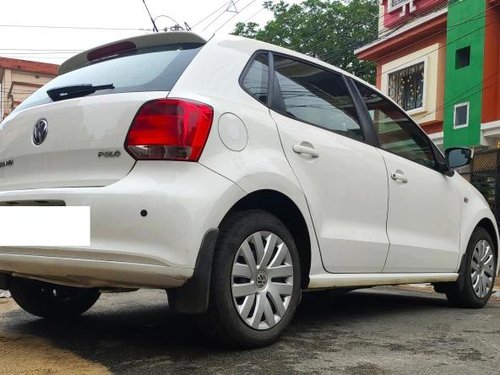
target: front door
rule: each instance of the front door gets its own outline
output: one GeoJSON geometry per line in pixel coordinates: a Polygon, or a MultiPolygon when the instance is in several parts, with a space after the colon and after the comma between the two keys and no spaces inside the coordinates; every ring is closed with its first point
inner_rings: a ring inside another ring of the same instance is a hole
{"type": "Polygon", "coordinates": [[[376,148],[365,143],[362,129],[355,109],[343,77],[339,74],[285,57],[275,56],[275,83],[272,116],[277,125],[285,154],[304,191],[314,223],[326,271],[338,273],[381,273],[388,251],[388,241],[386,231],[388,181],[383,157],[376,148]]]}
{"type": "Polygon", "coordinates": [[[436,154],[431,145],[431,141],[419,127],[401,110],[391,102],[366,86],[358,84],[358,88],[367,105],[380,145],[380,152],[386,163],[389,179],[389,209],[387,226],[390,248],[386,264],[383,271],[387,273],[414,272],[456,272],[459,248],[459,235],[460,213],[459,195],[453,179],[437,171],[436,154]]]}

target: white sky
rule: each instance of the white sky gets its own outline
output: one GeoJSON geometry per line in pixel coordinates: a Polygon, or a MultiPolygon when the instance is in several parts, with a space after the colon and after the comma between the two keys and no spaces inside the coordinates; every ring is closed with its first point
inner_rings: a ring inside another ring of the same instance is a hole
{"type": "MultiPolygon", "coordinates": [[[[142,0],[1,0],[0,5],[0,56],[55,63],[60,63],[77,52],[119,39],[150,32],[152,25],[142,0]],[[81,27],[131,29],[133,30],[93,30],[83,29],[15,27],[9,25],[35,26],[33,25],[81,27]]],[[[236,23],[252,21],[262,24],[272,18],[272,14],[262,8],[263,0],[234,0],[239,13],[223,12],[230,2],[225,0],[145,0],[160,29],[172,26],[173,22],[163,15],[171,17],[182,25],[186,22],[192,27],[193,31],[207,37],[215,33],[231,33],[236,23]],[[221,8],[205,21],[195,27],[196,23],[219,8],[221,8]]],[[[287,0],[292,3],[298,3],[302,0],[287,0]]]]}

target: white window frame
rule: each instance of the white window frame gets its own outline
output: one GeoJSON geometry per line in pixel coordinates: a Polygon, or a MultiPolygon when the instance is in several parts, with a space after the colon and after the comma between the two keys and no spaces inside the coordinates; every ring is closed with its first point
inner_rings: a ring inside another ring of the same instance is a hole
{"type": "Polygon", "coordinates": [[[422,106],[411,110],[405,110],[406,113],[410,115],[418,114],[427,111],[426,103],[428,74],[427,75],[428,58],[424,56],[424,58],[413,60],[405,64],[398,66],[398,70],[390,70],[385,73],[386,85],[385,95],[389,96],[389,76],[412,66],[421,64],[422,63],[424,64],[423,73],[423,85],[422,102],[422,106]]]}
{"type": "Polygon", "coordinates": [[[407,12],[405,12],[405,8],[409,3],[410,7],[410,12],[414,11],[415,9],[414,0],[404,0],[400,3],[394,6],[393,4],[393,0],[387,0],[388,4],[387,5],[387,9],[388,13],[391,13],[399,9],[403,8],[402,16],[403,15],[407,12]]]}
{"type": "Polygon", "coordinates": [[[465,128],[469,126],[470,114],[470,102],[461,102],[463,103],[459,103],[454,106],[453,115],[453,127],[454,129],[458,129],[465,128]],[[467,109],[466,123],[461,125],[456,125],[456,109],[460,107],[466,107],[467,109]]]}

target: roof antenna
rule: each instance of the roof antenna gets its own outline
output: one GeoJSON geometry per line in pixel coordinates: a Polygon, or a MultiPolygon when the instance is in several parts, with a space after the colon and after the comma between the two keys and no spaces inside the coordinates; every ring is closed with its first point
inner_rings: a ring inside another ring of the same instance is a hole
{"type": "Polygon", "coordinates": [[[145,0],[143,0],[144,5],[147,11],[151,21],[153,25],[153,31],[155,32],[159,32],[155,22],[150,12],[145,0]]]}

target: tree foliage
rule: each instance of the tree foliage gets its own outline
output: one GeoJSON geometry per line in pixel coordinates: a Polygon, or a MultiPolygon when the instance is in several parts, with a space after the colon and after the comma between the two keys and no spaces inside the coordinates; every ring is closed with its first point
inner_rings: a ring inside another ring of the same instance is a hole
{"type": "Polygon", "coordinates": [[[354,53],[355,49],[377,38],[378,24],[378,0],[307,0],[299,4],[289,4],[282,0],[277,2],[266,1],[263,6],[274,13],[274,18],[261,28],[255,22],[237,23],[233,34],[256,39],[285,47],[315,57],[339,67],[373,83],[375,79],[375,68],[372,63],[358,60],[354,53]]]}

